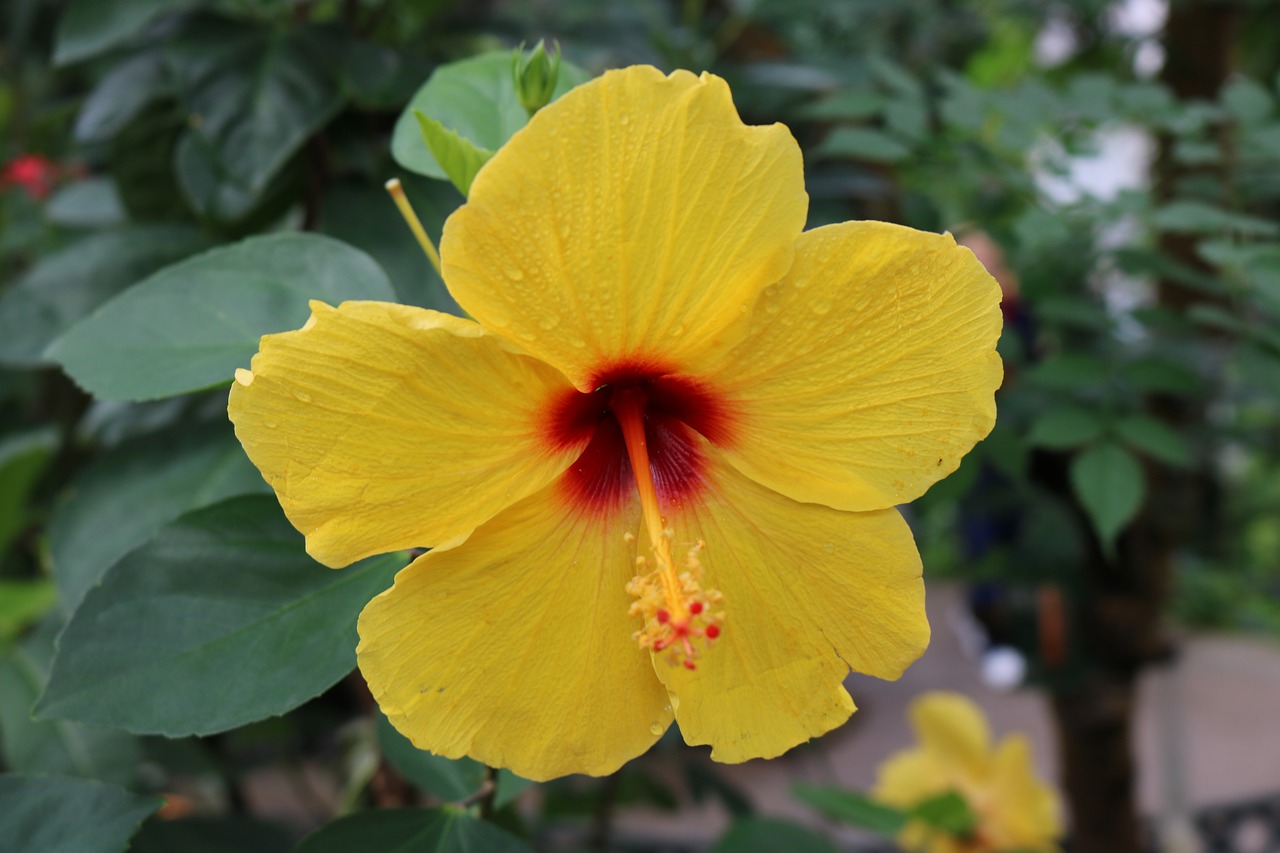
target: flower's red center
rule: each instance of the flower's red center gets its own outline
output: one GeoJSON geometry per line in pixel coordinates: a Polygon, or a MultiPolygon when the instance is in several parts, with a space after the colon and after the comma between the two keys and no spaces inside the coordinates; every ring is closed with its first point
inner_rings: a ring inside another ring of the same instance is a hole
{"type": "Polygon", "coordinates": [[[639,498],[649,554],[643,554],[634,534],[626,532],[626,542],[637,546],[634,562],[636,573],[626,587],[634,599],[629,615],[642,617],[643,625],[633,636],[640,647],[693,671],[702,645],[720,637],[725,612],[716,608],[724,601],[720,591],[703,585],[702,541],[687,543],[683,560],[673,554],[673,536],[667,516],[698,493],[705,481],[705,444],[698,436],[722,445],[731,439],[730,409],[719,396],[695,381],[661,370],[625,365],[600,372],[592,393],[568,392],[551,406],[551,438],[557,447],[586,447],[561,480],[562,491],[578,511],[600,514],[612,513],[629,499],[639,498]]]}
{"type": "Polygon", "coordinates": [[[570,390],[551,403],[548,436],[554,447],[580,446],[585,439],[586,447],[561,480],[561,489],[580,510],[608,513],[636,494],[637,487],[619,418],[618,403],[625,395],[642,418],[653,482],[660,505],[669,512],[700,491],[707,462],[698,435],[721,447],[732,441],[733,415],[722,397],[698,381],[646,365],[623,363],[597,372],[594,391],[587,393],[570,390]]]}

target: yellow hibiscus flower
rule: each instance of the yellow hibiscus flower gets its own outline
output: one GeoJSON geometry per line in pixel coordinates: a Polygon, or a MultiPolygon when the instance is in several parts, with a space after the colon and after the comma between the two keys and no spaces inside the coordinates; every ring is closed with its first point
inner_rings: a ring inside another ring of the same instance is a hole
{"type": "Polygon", "coordinates": [[[650,747],[676,718],[687,742],[710,745],[721,762],[776,755],[843,722],[855,708],[841,683],[849,670],[896,678],[929,642],[919,559],[909,530],[895,508],[950,472],[993,424],[1001,364],[993,349],[1001,327],[998,288],[970,253],[950,238],[881,223],[849,222],[802,233],[807,211],[800,150],[785,126],[744,126],[723,79],[635,67],[606,73],[544,108],[488,162],[445,227],[440,252],[448,289],[475,321],[411,307],[379,303],[312,304],[313,316],[300,331],[269,336],[231,389],[230,412],[238,436],[318,561],[334,567],[389,550],[431,545],[360,616],[359,666],[390,721],[419,747],[450,757],[466,755],[540,781],[568,773],[608,774],[650,747]]]}
{"type": "Polygon", "coordinates": [[[941,833],[916,820],[908,824],[898,839],[904,850],[932,853],[953,853],[1057,851],[1062,828],[1059,802],[1055,791],[1036,777],[1028,741],[1024,734],[1009,735],[992,750],[990,732],[982,711],[968,697],[955,693],[931,692],[914,699],[908,711],[920,745],[892,756],[879,767],[873,797],[887,805],[907,809],[931,798],[953,791],[964,799],[976,821],[970,837],[959,839],[941,833]]]}

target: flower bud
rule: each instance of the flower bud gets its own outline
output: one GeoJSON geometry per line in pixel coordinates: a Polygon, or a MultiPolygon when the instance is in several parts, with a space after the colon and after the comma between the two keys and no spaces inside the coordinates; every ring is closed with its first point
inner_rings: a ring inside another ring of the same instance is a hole
{"type": "Polygon", "coordinates": [[[551,101],[559,76],[561,60],[559,45],[556,46],[554,56],[547,53],[543,39],[540,40],[531,52],[526,56],[522,45],[513,52],[513,77],[515,90],[520,102],[530,116],[551,101]]]}

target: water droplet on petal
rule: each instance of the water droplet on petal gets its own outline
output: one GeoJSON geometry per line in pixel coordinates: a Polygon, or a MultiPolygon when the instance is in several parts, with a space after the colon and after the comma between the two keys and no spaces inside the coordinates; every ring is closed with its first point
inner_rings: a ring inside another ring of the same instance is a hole
{"type": "Polygon", "coordinates": [[[650,723],[649,730],[653,735],[658,736],[662,734],[665,730],[665,726],[658,722],[650,723]]]}
{"type": "Polygon", "coordinates": [[[544,331],[552,331],[559,323],[559,317],[555,314],[545,314],[537,320],[538,327],[544,331]]]}
{"type": "Polygon", "coordinates": [[[268,420],[263,421],[264,426],[270,429],[274,429],[278,427],[278,423],[274,421],[268,420]]]}
{"type": "Polygon", "coordinates": [[[514,266],[507,266],[504,270],[507,277],[514,281],[519,281],[524,278],[524,274],[522,270],[514,266]]]}
{"type": "Polygon", "coordinates": [[[298,390],[294,392],[294,396],[300,401],[306,403],[310,402],[312,399],[311,395],[304,391],[298,390]]]}

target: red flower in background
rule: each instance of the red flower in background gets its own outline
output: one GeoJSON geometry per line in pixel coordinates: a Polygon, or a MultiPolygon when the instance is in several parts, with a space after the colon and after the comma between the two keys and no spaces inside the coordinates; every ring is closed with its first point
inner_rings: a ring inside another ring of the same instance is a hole
{"type": "Polygon", "coordinates": [[[37,154],[26,154],[18,157],[9,162],[0,173],[0,189],[7,189],[11,186],[20,186],[30,198],[37,201],[45,198],[52,190],[57,177],[58,170],[56,164],[44,156],[37,154]]]}

